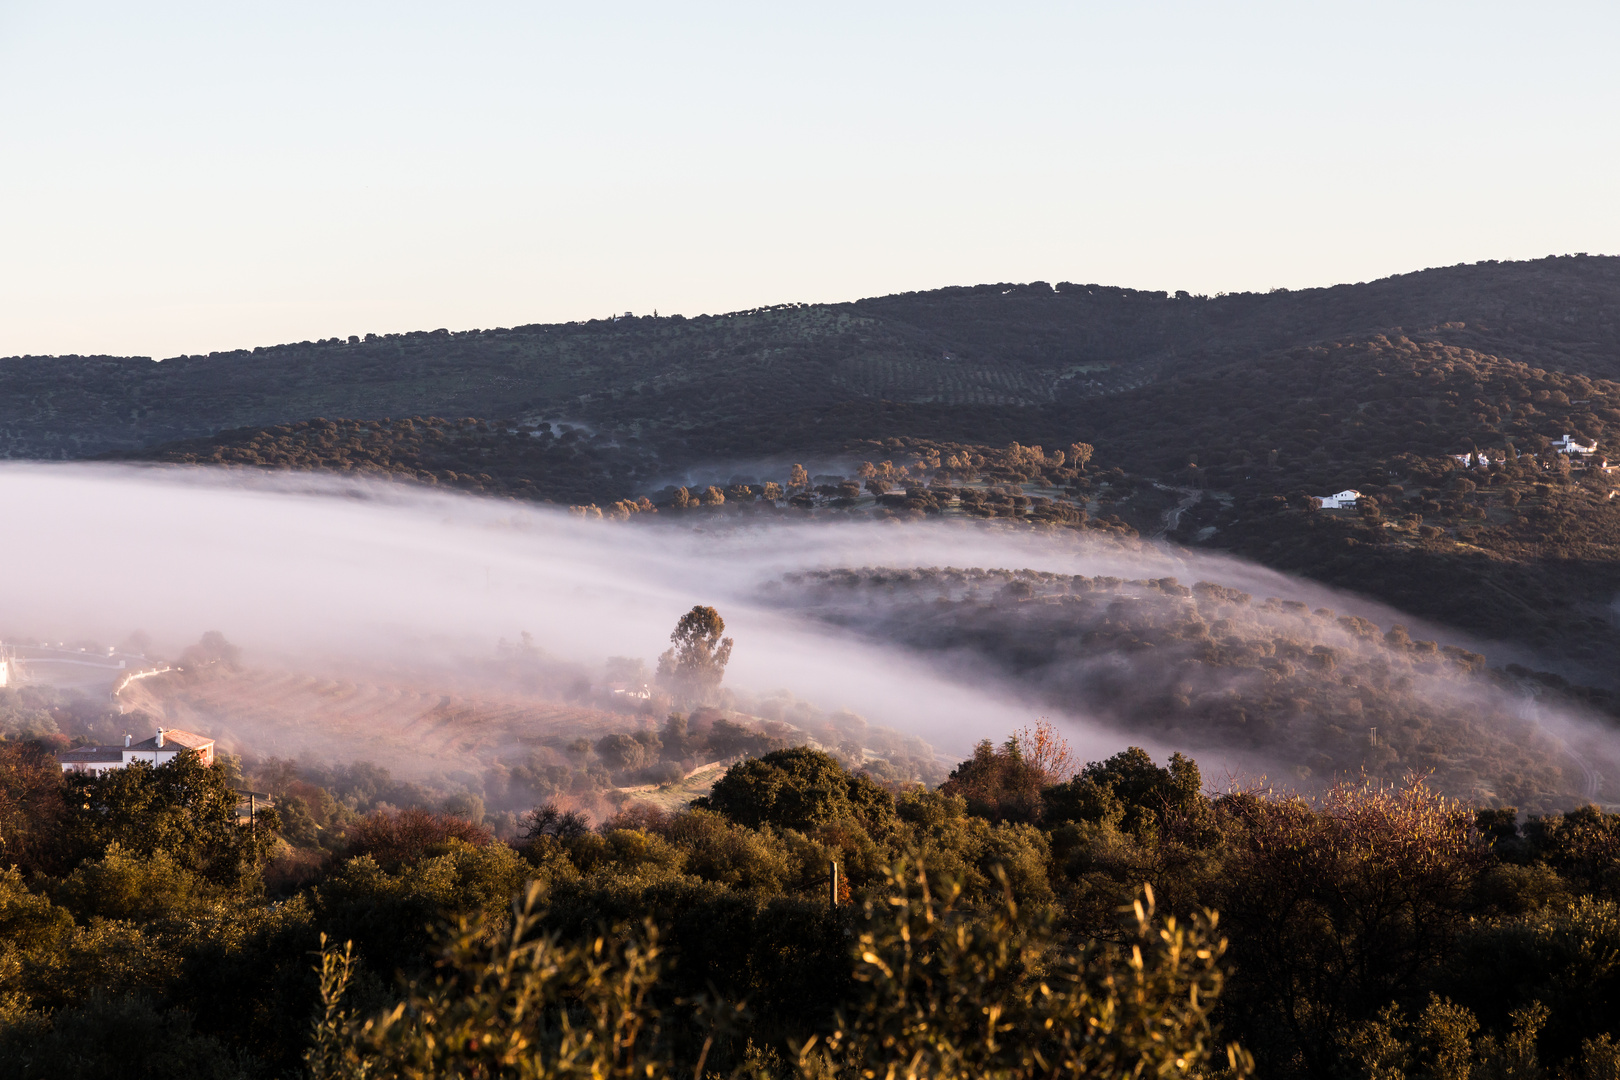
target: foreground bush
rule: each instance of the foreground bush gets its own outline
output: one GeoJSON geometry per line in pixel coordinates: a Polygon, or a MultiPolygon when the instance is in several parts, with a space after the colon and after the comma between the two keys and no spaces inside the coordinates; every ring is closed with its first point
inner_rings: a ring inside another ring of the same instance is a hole
{"type": "Polygon", "coordinates": [[[1003,902],[984,917],[960,907],[961,884],[951,881],[935,892],[923,867],[900,860],[889,868],[889,896],[867,904],[867,929],[858,939],[856,977],[867,987],[862,999],[829,1039],[817,1072],[901,1080],[1082,1076],[1131,1077],[1204,1076],[1220,1061],[1236,1076],[1248,1073],[1248,1057],[1234,1044],[1219,1051],[1209,1015],[1222,990],[1225,941],[1216,936],[1217,916],[1207,911],[1186,922],[1156,916],[1151,887],[1133,905],[1120,943],[1090,943],[1078,951],[1062,950],[1049,918],[1025,916],[1007,890],[1003,902]]]}
{"type": "Polygon", "coordinates": [[[531,884],[506,930],[497,934],[487,919],[461,919],[448,937],[435,975],[409,984],[399,1005],[363,1021],[349,1014],[343,1000],[354,971],[353,950],[325,947],[321,954],[322,1013],[306,1060],[314,1080],[546,1077],[638,1078],[705,1074],[717,1045],[725,1044],[736,1076],[882,1077],[886,1080],[1014,1080],[1057,1076],[1188,1077],[1248,1074],[1248,1058],[1235,1044],[1219,1049],[1210,1015],[1223,987],[1223,952],[1212,912],[1184,922],[1155,915],[1151,888],[1132,907],[1120,943],[1092,944],[1077,952],[1063,950],[1049,917],[1024,914],[1005,888],[1002,902],[986,913],[964,907],[959,882],[933,880],[920,864],[901,858],[886,869],[887,890],[864,905],[853,947],[861,993],[826,1038],[810,1037],[791,1064],[750,1044],[736,1051],[747,1008],[706,996],[678,1000],[668,1012],[657,991],[667,965],[653,921],[572,941],[539,932],[542,886],[531,884]]]}

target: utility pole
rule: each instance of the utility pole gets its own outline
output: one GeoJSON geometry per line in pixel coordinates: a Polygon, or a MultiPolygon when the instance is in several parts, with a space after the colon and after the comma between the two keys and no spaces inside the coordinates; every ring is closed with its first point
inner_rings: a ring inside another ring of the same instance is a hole
{"type": "Polygon", "coordinates": [[[839,869],[836,861],[831,861],[830,866],[830,906],[835,909],[839,906],[839,869]]]}

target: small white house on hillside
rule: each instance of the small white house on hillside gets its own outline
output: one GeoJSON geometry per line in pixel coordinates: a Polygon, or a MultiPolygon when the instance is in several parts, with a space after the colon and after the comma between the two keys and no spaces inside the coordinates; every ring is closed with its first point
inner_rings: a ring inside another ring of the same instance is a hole
{"type": "Polygon", "coordinates": [[[1556,441],[1551,444],[1553,449],[1561,453],[1569,454],[1588,455],[1595,453],[1597,448],[1596,443],[1583,443],[1569,434],[1565,434],[1561,440],[1556,441]]]}
{"type": "Polygon", "coordinates": [[[1452,454],[1452,458],[1465,468],[1474,468],[1476,461],[1479,466],[1488,466],[1505,461],[1505,453],[1500,450],[1490,449],[1472,453],[1452,454]]]}
{"type": "Polygon", "coordinates": [[[1362,495],[1357,489],[1347,489],[1338,493],[1319,497],[1318,501],[1322,509],[1337,509],[1354,508],[1362,495]]]}
{"type": "Polygon", "coordinates": [[[205,766],[213,764],[215,743],[213,739],[182,730],[159,728],[155,736],[139,743],[132,743],[132,736],[125,735],[123,746],[86,746],[67,751],[58,756],[63,772],[86,772],[96,775],[115,769],[121,769],[136,761],[144,761],[154,766],[165,764],[187,751],[195,751],[205,766]]]}

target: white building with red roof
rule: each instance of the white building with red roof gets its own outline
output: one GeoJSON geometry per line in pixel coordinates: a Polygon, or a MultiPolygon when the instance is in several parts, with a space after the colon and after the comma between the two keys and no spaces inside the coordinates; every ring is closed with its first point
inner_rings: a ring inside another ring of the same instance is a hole
{"type": "Polygon", "coordinates": [[[58,756],[63,772],[99,775],[111,770],[123,768],[139,760],[155,766],[166,764],[188,751],[196,752],[204,765],[212,765],[215,758],[215,740],[184,730],[159,728],[153,738],[135,744],[130,735],[126,735],[122,746],[86,746],[67,751],[58,756]]]}

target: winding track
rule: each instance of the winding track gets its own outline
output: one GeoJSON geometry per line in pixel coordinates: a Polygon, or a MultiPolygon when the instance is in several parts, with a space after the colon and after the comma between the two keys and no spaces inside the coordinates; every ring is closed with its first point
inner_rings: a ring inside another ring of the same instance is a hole
{"type": "MultiPolygon", "coordinates": [[[[1582,796],[1587,802],[1599,803],[1604,776],[1594,769],[1584,757],[1576,752],[1562,737],[1546,732],[1548,736],[1556,741],[1569,759],[1573,761],[1582,774],[1582,796]]],[[[1547,730],[1540,724],[1539,705],[1534,690],[1527,690],[1521,708],[1520,716],[1536,724],[1542,731],[1547,730]]]]}
{"type": "Polygon", "coordinates": [[[1179,504],[1166,510],[1161,517],[1160,525],[1149,538],[1153,541],[1162,542],[1168,533],[1177,527],[1182,514],[1200,501],[1203,496],[1203,491],[1194,488],[1173,486],[1155,482],[1154,487],[1160,490],[1178,492],[1183,496],[1179,504]]]}

